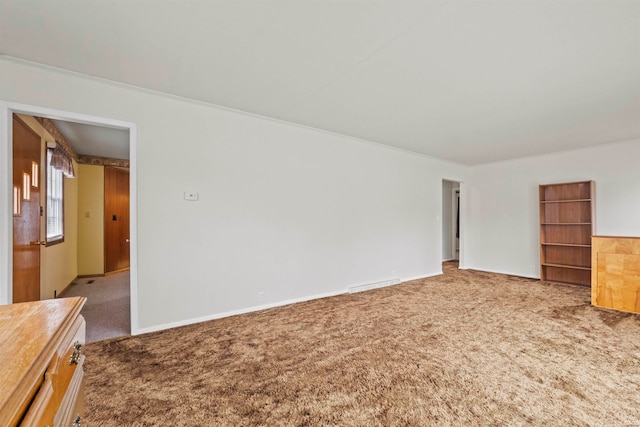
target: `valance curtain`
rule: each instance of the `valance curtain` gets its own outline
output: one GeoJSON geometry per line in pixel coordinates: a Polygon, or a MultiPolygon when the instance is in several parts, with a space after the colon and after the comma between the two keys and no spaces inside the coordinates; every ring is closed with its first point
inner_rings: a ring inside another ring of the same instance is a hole
{"type": "Polygon", "coordinates": [[[55,147],[53,150],[50,163],[52,167],[61,171],[66,177],[70,178],[74,178],[75,176],[72,159],[70,155],[67,152],[60,144],[56,143],[55,147]]]}

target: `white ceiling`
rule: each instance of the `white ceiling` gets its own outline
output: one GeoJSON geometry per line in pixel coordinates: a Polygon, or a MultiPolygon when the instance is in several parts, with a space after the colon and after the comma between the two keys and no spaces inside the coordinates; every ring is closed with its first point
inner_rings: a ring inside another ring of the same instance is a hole
{"type": "Polygon", "coordinates": [[[87,155],[117,159],[129,159],[129,130],[100,126],[91,125],[59,120],[52,120],[56,127],[72,146],[77,153],[81,155],[87,155]]]}
{"type": "Polygon", "coordinates": [[[563,1],[527,0],[371,1],[337,0],[183,1],[86,0],[0,0],[0,53],[120,82],[361,138],[469,165],[640,138],[640,0],[563,1]]]}

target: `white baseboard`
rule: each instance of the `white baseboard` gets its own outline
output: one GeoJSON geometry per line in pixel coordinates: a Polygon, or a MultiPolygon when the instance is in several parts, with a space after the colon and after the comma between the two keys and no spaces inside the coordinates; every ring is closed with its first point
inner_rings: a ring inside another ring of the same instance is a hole
{"type": "Polygon", "coordinates": [[[394,285],[401,283],[401,280],[397,278],[391,279],[384,281],[377,282],[365,284],[351,286],[348,288],[348,292],[351,293],[363,292],[366,291],[394,285]]]}
{"type": "Polygon", "coordinates": [[[332,292],[293,299],[281,301],[273,303],[236,310],[228,311],[211,315],[188,319],[181,321],[173,322],[139,329],[134,333],[132,330],[132,335],[139,335],[158,331],[212,320],[264,310],[277,307],[284,306],[301,302],[345,294],[347,290],[342,290],[340,291],[332,292]]]}
{"type": "Polygon", "coordinates": [[[350,289],[358,287],[375,286],[365,290],[374,289],[377,287],[389,286],[420,279],[436,276],[442,274],[442,271],[424,276],[411,277],[400,279],[393,279],[366,285],[355,285],[343,290],[314,295],[281,301],[273,303],[250,307],[218,313],[210,315],[173,322],[132,330],[131,335],[139,335],[188,325],[232,316],[245,314],[307,301],[341,295],[350,293],[350,289]]]}
{"type": "Polygon", "coordinates": [[[540,279],[539,274],[538,276],[530,275],[525,275],[520,273],[504,271],[488,269],[471,267],[466,267],[463,269],[468,269],[486,272],[500,274],[513,276],[525,278],[536,279],[540,279]]]}
{"type": "Polygon", "coordinates": [[[403,282],[407,282],[417,280],[424,279],[441,275],[443,274],[443,271],[441,270],[438,272],[437,272],[422,276],[418,276],[405,278],[401,281],[403,282]]]}

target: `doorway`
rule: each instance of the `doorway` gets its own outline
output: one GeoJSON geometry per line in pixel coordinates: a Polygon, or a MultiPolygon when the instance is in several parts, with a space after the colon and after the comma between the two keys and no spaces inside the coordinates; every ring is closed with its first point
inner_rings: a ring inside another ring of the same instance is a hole
{"type": "Polygon", "coordinates": [[[461,261],[461,241],[462,237],[460,196],[461,192],[461,181],[442,180],[442,261],[461,261]]]}
{"type": "MultiPolygon", "coordinates": [[[[130,291],[129,300],[130,310],[128,314],[130,319],[131,333],[136,334],[138,330],[137,295],[137,244],[136,240],[137,230],[137,223],[135,219],[137,214],[136,193],[136,126],[132,123],[39,107],[0,101],[0,155],[0,207],[0,211],[7,213],[14,210],[13,192],[16,191],[13,177],[14,167],[12,153],[14,145],[13,141],[14,125],[12,117],[14,113],[65,121],[103,128],[120,129],[128,132],[128,149],[130,169],[130,176],[129,183],[131,202],[129,206],[130,228],[130,242],[128,242],[130,266],[130,278],[128,286],[130,291]]],[[[14,226],[13,215],[0,215],[0,305],[14,302],[14,290],[13,285],[16,278],[16,273],[13,268],[15,262],[21,263],[20,257],[13,252],[13,234],[14,226]]]]}

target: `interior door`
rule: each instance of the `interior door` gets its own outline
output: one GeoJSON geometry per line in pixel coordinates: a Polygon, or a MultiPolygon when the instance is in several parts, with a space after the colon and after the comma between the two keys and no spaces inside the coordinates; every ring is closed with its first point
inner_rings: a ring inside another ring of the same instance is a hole
{"type": "Polygon", "coordinates": [[[105,167],[104,179],[105,185],[105,216],[104,220],[105,228],[105,273],[117,271],[126,269],[130,267],[129,234],[129,171],[123,169],[111,167],[105,167]]]}
{"type": "Polygon", "coordinates": [[[40,174],[41,138],[14,113],[13,118],[13,303],[40,300],[40,184],[40,174]]]}

